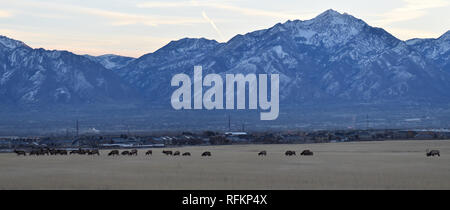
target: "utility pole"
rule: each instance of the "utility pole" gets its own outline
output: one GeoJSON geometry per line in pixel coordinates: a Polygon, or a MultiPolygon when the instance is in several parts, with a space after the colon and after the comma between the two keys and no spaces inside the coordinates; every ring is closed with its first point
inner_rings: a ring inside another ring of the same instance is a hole
{"type": "Polygon", "coordinates": [[[228,117],[228,131],[231,131],[231,118],[229,114],[228,117]]]}
{"type": "Polygon", "coordinates": [[[79,123],[77,119],[76,121],[76,138],[80,137],[79,136],[79,123]]]}
{"type": "Polygon", "coordinates": [[[366,118],[366,130],[369,130],[369,117],[367,113],[366,118]]]}

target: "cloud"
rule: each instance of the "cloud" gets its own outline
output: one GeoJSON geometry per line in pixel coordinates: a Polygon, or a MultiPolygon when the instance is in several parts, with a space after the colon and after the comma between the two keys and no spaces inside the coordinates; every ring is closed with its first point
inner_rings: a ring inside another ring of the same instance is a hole
{"type": "MultiPolygon", "coordinates": [[[[104,18],[110,21],[110,24],[116,26],[139,24],[150,26],[167,25],[188,25],[201,23],[205,23],[205,20],[201,18],[181,17],[173,16],[167,16],[153,15],[133,13],[121,12],[104,9],[87,7],[70,4],[66,4],[51,2],[12,2],[22,7],[27,7],[38,8],[48,10],[44,13],[40,14],[31,14],[37,16],[48,18],[60,19],[65,16],[68,16],[68,14],[83,14],[95,16],[104,18]]],[[[2,10],[0,10],[0,18],[2,13],[1,14],[2,10]]]]}
{"type": "Polygon", "coordinates": [[[0,10],[0,18],[7,18],[12,16],[12,13],[8,11],[4,10],[0,10]]]}
{"type": "Polygon", "coordinates": [[[411,20],[421,17],[427,14],[429,9],[445,7],[450,5],[450,2],[443,0],[425,0],[427,1],[419,0],[403,0],[405,6],[398,8],[394,9],[390,11],[380,15],[381,19],[374,21],[375,23],[383,26],[391,24],[391,23],[400,22],[411,20]]]}
{"type": "MultiPolygon", "coordinates": [[[[137,4],[137,7],[142,8],[164,8],[187,7],[206,7],[219,9],[231,11],[239,13],[244,15],[251,16],[262,16],[275,18],[290,19],[300,19],[301,17],[300,15],[290,14],[283,12],[277,12],[265,10],[249,8],[240,7],[227,4],[220,3],[216,3],[211,1],[206,2],[192,1],[184,1],[182,2],[148,2],[137,4]]],[[[312,14],[307,14],[308,16],[313,17],[312,14]]]]}
{"type": "Polygon", "coordinates": [[[165,25],[185,25],[199,23],[204,23],[204,20],[198,18],[178,17],[151,16],[147,15],[133,14],[105,10],[92,8],[78,7],[76,10],[80,12],[107,18],[112,20],[112,25],[122,25],[141,24],[150,26],[165,25]]]}
{"type": "Polygon", "coordinates": [[[209,22],[214,29],[219,35],[221,40],[225,40],[223,35],[222,32],[221,32],[213,21],[213,20],[208,17],[204,11],[202,11],[202,15],[205,20],[209,22]]]}

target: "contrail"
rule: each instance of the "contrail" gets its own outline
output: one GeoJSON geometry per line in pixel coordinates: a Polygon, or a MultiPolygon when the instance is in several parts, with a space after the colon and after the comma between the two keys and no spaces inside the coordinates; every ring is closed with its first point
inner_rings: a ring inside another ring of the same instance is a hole
{"type": "Polygon", "coordinates": [[[221,40],[225,40],[223,34],[221,32],[212,20],[208,17],[204,11],[202,11],[202,15],[204,18],[204,19],[208,21],[219,35],[221,39],[221,40]]]}

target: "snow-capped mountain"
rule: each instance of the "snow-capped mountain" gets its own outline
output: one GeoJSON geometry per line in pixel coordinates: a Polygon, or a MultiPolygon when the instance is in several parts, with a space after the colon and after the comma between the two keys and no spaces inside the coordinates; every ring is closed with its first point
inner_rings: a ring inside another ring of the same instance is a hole
{"type": "Polygon", "coordinates": [[[0,36],[0,93],[1,103],[46,105],[51,104],[88,104],[92,103],[113,104],[123,101],[144,101],[148,104],[155,103],[170,106],[170,97],[175,88],[170,86],[171,77],[179,72],[192,75],[194,65],[202,65],[204,74],[211,73],[275,73],[280,74],[280,95],[281,103],[294,105],[309,104],[317,105],[362,104],[406,103],[411,104],[434,104],[450,102],[450,63],[450,31],[436,39],[416,39],[404,41],[398,39],[382,29],[370,26],[363,21],[348,14],[342,14],[333,10],[328,10],[309,21],[296,20],[278,24],[268,29],[260,30],[236,36],[224,44],[211,40],[186,38],[172,42],[152,53],[145,54],[137,59],[113,55],[94,56],[78,55],[65,51],[50,51],[42,49],[32,49],[22,42],[0,36]]]}
{"type": "Polygon", "coordinates": [[[81,104],[114,103],[127,100],[131,98],[136,97],[136,93],[119,77],[110,70],[106,69],[101,65],[86,58],[66,51],[50,51],[42,49],[33,49],[21,42],[2,36],[0,39],[0,96],[2,104],[25,105],[36,105],[43,108],[56,104],[78,105],[81,104]]]}
{"type": "Polygon", "coordinates": [[[187,38],[176,41],[173,41],[155,52],[144,55],[132,61],[125,67],[117,70],[118,74],[145,94],[147,98],[156,103],[167,103],[166,98],[171,95],[170,80],[173,74],[184,72],[191,73],[194,65],[201,64],[205,58],[209,56],[220,44],[213,40],[208,40],[203,38],[199,39],[192,39],[187,38]]]}
{"type": "Polygon", "coordinates": [[[407,44],[427,58],[431,60],[439,67],[444,70],[450,71],[450,30],[443,35],[436,39],[413,39],[406,41],[407,44]]]}
{"type": "Polygon", "coordinates": [[[105,55],[98,56],[84,55],[84,56],[95,62],[99,63],[103,66],[108,69],[115,70],[123,67],[127,65],[133,60],[136,59],[131,57],[122,56],[111,54],[107,54],[105,55]]]}
{"type": "MultiPolygon", "coordinates": [[[[280,95],[282,103],[302,104],[307,103],[317,104],[340,103],[351,103],[424,102],[428,103],[450,101],[450,95],[448,91],[450,78],[448,73],[431,59],[407,43],[396,38],[384,30],[370,26],[363,21],[347,14],[342,14],[332,10],[328,10],[312,19],[304,21],[298,20],[278,24],[270,28],[236,36],[226,43],[220,43],[204,39],[184,39],[171,43],[157,51],[143,56],[130,62],[130,64],[118,70],[120,75],[145,93],[151,101],[167,101],[172,90],[168,85],[172,76],[177,73],[185,73],[192,75],[193,65],[203,65],[204,74],[214,72],[223,74],[228,73],[280,73],[280,95]]],[[[449,43],[447,39],[442,39],[441,47],[449,43]]],[[[448,54],[443,54],[443,59],[448,59],[448,54]]]]}

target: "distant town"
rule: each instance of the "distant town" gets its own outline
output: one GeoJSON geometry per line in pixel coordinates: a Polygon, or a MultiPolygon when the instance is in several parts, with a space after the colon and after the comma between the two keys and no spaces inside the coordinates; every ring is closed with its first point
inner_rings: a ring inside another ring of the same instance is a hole
{"type": "Polygon", "coordinates": [[[155,135],[133,135],[129,133],[117,135],[87,134],[68,136],[30,136],[26,137],[12,136],[0,136],[0,152],[11,152],[17,149],[21,149],[30,150],[38,148],[58,148],[63,149],[86,148],[109,149],[134,148],[150,148],[175,147],[193,145],[219,145],[242,144],[286,144],[319,143],[328,143],[358,141],[375,141],[398,140],[438,140],[450,139],[450,130],[446,129],[428,129],[396,130],[384,129],[382,130],[370,129],[364,130],[331,130],[305,131],[256,132],[235,131],[225,132],[208,131],[200,132],[177,132],[155,135]]]}

